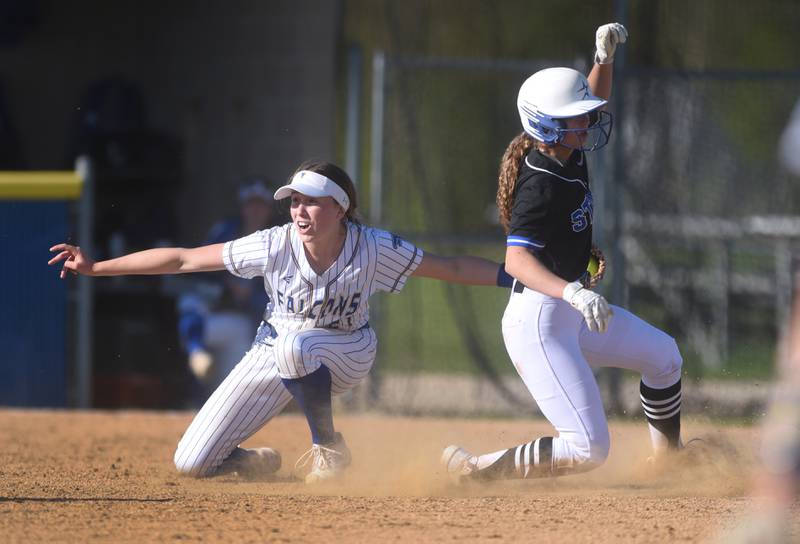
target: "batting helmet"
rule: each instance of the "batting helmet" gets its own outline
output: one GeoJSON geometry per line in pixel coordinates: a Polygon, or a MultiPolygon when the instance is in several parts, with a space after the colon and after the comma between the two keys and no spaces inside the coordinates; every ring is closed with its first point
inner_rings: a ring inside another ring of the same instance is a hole
{"type": "Polygon", "coordinates": [[[586,151],[599,149],[608,143],[612,125],[612,118],[610,113],[599,110],[608,102],[592,94],[586,77],[574,69],[562,67],[543,69],[529,77],[520,88],[517,103],[523,130],[533,138],[550,145],[563,144],[563,138],[569,132],[587,132],[586,142],[579,149],[586,151]],[[585,129],[569,129],[563,120],[587,114],[591,117],[589,127],[585,129]]]}

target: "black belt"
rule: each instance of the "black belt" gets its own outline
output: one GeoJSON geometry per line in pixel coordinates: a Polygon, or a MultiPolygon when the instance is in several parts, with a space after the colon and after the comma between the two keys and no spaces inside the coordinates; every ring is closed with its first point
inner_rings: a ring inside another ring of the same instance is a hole
{"type": "MultiPolygon", "coordinates": [[[[526,286],[519,281],[515,279],[514,281],[513,288],[512,287],[514,293],[522,293],[526,286]]],[[[588,288],[588,284],[589,276],[588,272],[586,272],[578,279],[583,285],[586,288],[588,288]]]]}

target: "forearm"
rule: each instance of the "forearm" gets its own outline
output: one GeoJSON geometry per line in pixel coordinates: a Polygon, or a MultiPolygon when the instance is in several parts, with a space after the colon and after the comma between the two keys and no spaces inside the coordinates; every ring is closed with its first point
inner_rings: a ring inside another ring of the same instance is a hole
{"type": "Polygon", "coordinates": [[[591,90],[594,95],[608,101],[611,95],[613,76],[613,63],[607,64],[599,64],[595,63],[587,78],[591,90]]]}
{"type": "Polygon", "coordinates": [[[182,269],[184,264],[181,255],[185,248],[156,248],[133,253],[116,258],[97,262],[93,264],[91,275],[98,276],[143,275],[172,274],[191,271],[182,269]]]}
{"type": "Polygon", "coordinates": [[[452,275],[448,278],[442,278],[450,282],[466,284],[492,286],[496,285],[499,267],[498,263],[482,258],[470,256],[451,257],[453,262],[452,275]]]}
{"type": "Polygon", "coordinates": [[[528,288],[556,298],[561,298],[567,282],[553,273],[542,264],[531,252],[524,248],[511,246],[507,250],[505,267],[508,273],[528,288]]]}
{"type": "Polygon", "coordinates": [[[425,252],[421,263],[413,275],[431,278],[454,283],[491,286],[497,285],[498,275],[500,264],[480,257],[467,256],[444,257],[425,252]]]}

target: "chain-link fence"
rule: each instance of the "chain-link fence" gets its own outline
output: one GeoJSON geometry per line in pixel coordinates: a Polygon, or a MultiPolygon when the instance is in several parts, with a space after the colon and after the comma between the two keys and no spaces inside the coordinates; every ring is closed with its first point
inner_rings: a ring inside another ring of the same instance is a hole
{"type": "MultiPolygon", "coordinates": [[[[616,118],[611,145],[590,157],[597,241],[610,258],[610,271],[600,288],[613,302],[629,308],[677,338],[690,376],[769,377],[777,340],[791,297],[792,255],[800,249],[800,184],[782,168],[776,156],[778,138],[800,93],[800,65],[792,52],[800,51],[800,35],[791,29],[800,21],[800,4],[783,1],[740,4],[733,15],[730,3],[614,1],[615,18],[627,23],[636,46],[618,56],[610,110],[616,118]]],[[[396,46],[393,53],[375,52],[372,75],[372,147],[370,185],[361,189],[372,197],[372,221],[400,233],[427,250],[447,254],[474,253],[502,261],[505,246],[494,203],[500,157],[509,141],[520,131],[515,104],[518,88],[527,76],[544,66],[569,65],[587,71],[584,61],[555,56],[533,60],[475,59],[403,54],[396,46]]],[[[420,280],[410,282],[401,296],[382,299],[375,320],[380,332],[379,372],[480,372],[502,388],[500,376],[513,371],[502,344],[500,320],[509,293],[494,288],[470,288],[420,280]]],[[[389,33],[403,33],[389,21],[389,33]]]]}

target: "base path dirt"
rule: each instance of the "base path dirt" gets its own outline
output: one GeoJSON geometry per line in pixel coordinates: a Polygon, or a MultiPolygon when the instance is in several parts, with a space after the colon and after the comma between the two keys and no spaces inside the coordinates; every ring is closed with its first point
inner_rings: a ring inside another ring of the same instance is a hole
{"type": "Polygon", "coordinates": [[[294,462],[309,446],[309,434],[303,418],[293,414],[278,417],[244,445],[269,445],[283,452],[284,466],[272,481],[245,481],[234,475],[200,480],[177,475],[171,459],[179,438],[191,419],[192,413],[34,411],[0,410],[0,542],[145,542],[162,541],[247,542],[429,542],[452,541],[609,543],[704,542],[735,520],[751,503],[746,494],[759,430],[691,419],[684,424],[685,437],[704,436],[707,446],[656,471],[646,463],[649,439],[645,423],[611,422],[612,452],[606,465],[590,473],[554,479],[504,482],[486,486],[453,486],[437,464],[442,449],[453,442],[478,452],[494,451],[552,432],[545,420],[476,420],[343,416],[336,420],[353,453],[353,464],[345,480],[316,487],[306,486],[293,474],[294,462]]]}

